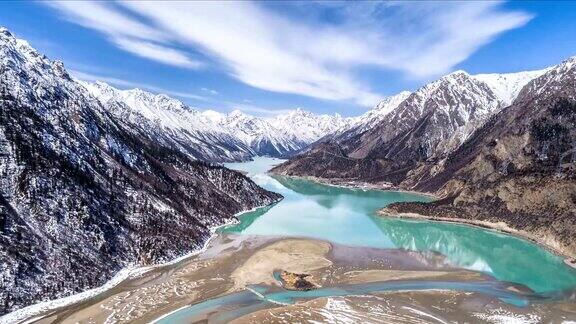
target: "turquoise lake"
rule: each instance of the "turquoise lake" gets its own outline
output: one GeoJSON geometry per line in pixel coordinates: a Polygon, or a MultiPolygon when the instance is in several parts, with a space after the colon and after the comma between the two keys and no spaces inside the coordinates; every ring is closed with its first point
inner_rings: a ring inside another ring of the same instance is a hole
{"type": "Polygon", "coordinates": [[[266,171],[283,160],[268,158],[259,158],[251,162],[225,164],[230,168],[246,172],[260,186],[283,195],[284,199],[275,205],[241,215],[239,224],[222,228],[221,232],[255,235],[274,235],[304,237],[324,240],[344,245],[440,252],[453,266],[486,273],[500,280],[523,284],[540,293],[576,289],[576,270],[565,265],[562,258],[527,240],[493,231],[462,225],[427,221],[384,218],[376,215],[377,210],[393,202],[406,201],[430,201],[429,197],[406,193],[374,190],[352,189],[325,185],[309,180],[268,175],[266,171]]]}

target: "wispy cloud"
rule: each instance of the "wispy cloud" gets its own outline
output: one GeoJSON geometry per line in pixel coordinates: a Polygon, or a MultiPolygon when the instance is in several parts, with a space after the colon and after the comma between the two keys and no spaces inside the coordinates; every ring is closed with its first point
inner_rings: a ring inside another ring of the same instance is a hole
{"type": "Polygon", "coordinates": [[[362,105],[374,105],[381,97],[362,82],[360,73],[368,67],[374,70],[398,70],[413,78],[427,78],[448,72],[501,33],[524,25],[532,18],[528,13],[506,10],[500,2],[309,2],[268,4],[263,2],[203,2],[167,1],[159,2],[137,1],[112,2],[50,2],[49,5],[65,13],[71,21],[104,33],[118,46],[132,53],[164,63],[191,68],[199,68],[202,64],[190,58],[192,52],[201,54],[218,64],[218,69],[247,85],[271,91],[296,94],[330,100],[351,100],[362,105]],[[325,20],[327,10],[333,19],[325,20]]]}
{"type": "Polygon", "coordinates": [[[204,87],[200,88],[200,90],[204,91],[202,92],[206,92],[212,95],[218,95],[218,91],[204,87]]]}
{"type": "Polygon", "coordinates": [[[204,101],[209,101],[210,99],[204,96],[199,95],[192,93],[176,91],[171,90],[147,84],[135,82],[123,79],[112,77],[92,74],[74,70],[69,70],[70,74],[74,77],[81,80],[93,82],[98,81],[105,82],[117,87],[125,89],[139,88],[145,90],[155,93],[160,94],[164,94],[181,98],[183,98],[204,101]]]}
{"type": "Polygon", "coordinates": [[[187,55],[180,51],[148,42],[136,40],[132,40],[127,38],[119,38],[114,41],[120,48],[139,56],[151,59],[165,64],[194,69],[201,68],[204,64],[198,61],[190,59],[187,55]]]}
{"type": "Polygon", "coordinates": [[[101,32],[108,36],[111,42],[121,49],[136,55],[165,64],[181,67],[195,69],[205,66],[202,62],[193,59],[185,52],[171,48],[168,44],[172,41],[170,35],[159,29],[139,21],[132,17],[121,12],[118,7],[109,2],[81,1],[63,1],[46,1],[45,4],[62,12],[69,21],[101,32]]]}

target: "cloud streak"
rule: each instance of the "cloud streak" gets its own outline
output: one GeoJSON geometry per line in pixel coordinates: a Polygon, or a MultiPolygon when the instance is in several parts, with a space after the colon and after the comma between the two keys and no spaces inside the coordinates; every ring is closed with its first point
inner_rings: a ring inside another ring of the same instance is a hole
{"type": "Polygon", "coordinates": [[[505,10],[500,2],[329,2],[277,3],[273,5],[261,2],[203,2],[165,1],[161,2],[122,1],[111,4],[102,2],[49,2],[50,6],[64,12],[69,20],[104,33],[118,47],[131,53],[166,64],[194,69],[208,64],[191,58],[191,53],[199,53],[216,64],[212,67],[250,86],[270,91],[294,94],[329,100],[348,100],[364,106],[373,106],[382,97],[362,82],[361,72],[368,68],[378,71],[397,70],[412,78],[428,78],[448,72],[501,33],[525,25],[532,18],[528,13],[505,10]],[[331,21],[325,19],[327,11],[332,17],[331,21]]]}
{"type": "Polygon", "coordinates": [[[70,21],[88,28],[96,30],[108,36],[111,42],[121,49],[135,55],[173,66],[194,69],[201,68],[204,64],[189,57],[186,52],[180,51],[164,44],[171,43],[170,36],[164,32],[143,23],[123,13],[113,6],[105,2],[81,1],[63,1],[46,1],[45,4],[63,13],[66,19],[70,21]]]}

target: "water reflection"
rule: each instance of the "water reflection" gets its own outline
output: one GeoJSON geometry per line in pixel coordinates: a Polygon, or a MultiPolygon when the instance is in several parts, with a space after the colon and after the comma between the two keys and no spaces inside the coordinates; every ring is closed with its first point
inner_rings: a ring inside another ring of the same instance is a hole
{"type": "Polygon", "coordinates": [[[467,226],[430,222],[413,221],[374,217],[373,221],[388,239],[398,248],[421,251],[435,251],[445,255],[451,264],[468,269],[486,272],[501,280],[522,283],[539,292],[544,292],[572,288],[576,287],[576,273],[565,265],[561,259],[536,245],[521,239],[495,232],[467,226]]]}
{"type": "Polygon", "coordinates": [[[414,221],[384,218],[375,215],[376,211],[390,203],[400,201],[427,201],[427,197],[407,193],[352,189],[324,185],[311,181],[301,179],[266,175],[263,171],[279,160],[269,159],[259,159],[255,161],[236,165],[246,171],[261,186],[284,195],[285,199],[271,207],[242,215],[240,224],[224,228],[223,231],[256,235],[278,235],[307,237],[325,240],[344,245],[384,248],[398,248],[421,251],[435,251],[444,255],[455,266],[488,273],[501,280],[523,284],[539,292],[569,289],[576,287],[576,271],[565,265],[560,258],[532,243],[515,237],[473,227],[426,221],[414,221]],[[251,163],[255,167],[252,172],[251,163]]]}

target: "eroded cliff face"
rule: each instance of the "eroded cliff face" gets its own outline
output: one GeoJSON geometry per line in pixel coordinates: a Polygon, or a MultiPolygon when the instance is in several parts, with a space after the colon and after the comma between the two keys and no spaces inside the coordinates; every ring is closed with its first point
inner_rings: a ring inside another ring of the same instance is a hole
{"type": "Polygon", "coordinates": [[[115,118],[77,82],[71,79],[61,63],[48,60],[23,41],[15,38],[5,29],[0,29],[0,286],[1,314],[38,301],[64,296],[103,284],[117,271],[129,265],[149,264],[173,259],[200,247],[210,234],[209,227],[222,224],[239,212],[277,201],[281,196],[264,190],[240,173],[194,160],[191,156],[169,146],[153,141],[127,120],[115,118]]]}

